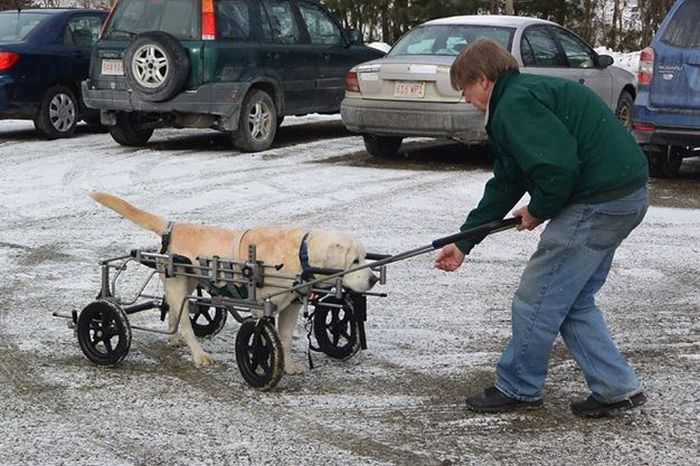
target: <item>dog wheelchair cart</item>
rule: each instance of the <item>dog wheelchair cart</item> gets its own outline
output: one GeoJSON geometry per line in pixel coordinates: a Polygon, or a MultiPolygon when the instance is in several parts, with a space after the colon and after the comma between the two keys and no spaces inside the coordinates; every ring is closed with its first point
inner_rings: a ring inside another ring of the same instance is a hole
{"type": "Polygon", "coordinates": [[[386,284],[386,265],[434,250],[468,237],[481,237],[513,227],[520,219],[512,218],[487,224],[433,241],[430,245],[395,255],[366,254],[367,264],[346,270],[327,269],[310,267],[294,277],[277,274],[282,265],[266,264],[257,260],[255,244],[249,246],[247,261],[236,261],[218,257],[201,256],[195,265],[186,257],[175,254],[161,254],[144,250],[134,250],[127,255],[99,261],[101,272],[101,289],[96,300],[79,311],[73,310],[70,316],[53,313],[56,317],[68,318],[84,355],[96,365],[113,366],[124,360],[130,348],[132,329],[170,335],[176,332],[177,328],[169,331],[129,324],[127,316],[151,309],[159,309],[162,321],[169,312],[176,312],[178,324],[184,312],[188,312],[193,331],[199,337],[212,337],[222,330],[229,314],[240,324],[235,341],[236,362],[245,381],[254,388],[268,390],[276,386],[285,371],[281,343],[274,325],[277,310],[272,298],[287,293],[297,293],[307,320],[309,348],[322,352],[334,359],[348,360],[361,348],[367,349],[364,324],[366,320],[367,296],[385,297],[383,293],[364,292],[360,293],[344,288],[342,282],[343,275],[367,268],[379,273],[379,283],[386,284]],[[195,293],[184,298],[177,309],[169,309],[164,296],[145,291],[157,274],[166,277],[184,276],[195,280],[197,284],[195,293]],[[124,299],[117,294],[118,280],[133,263],[151,267],[133,296],[124,299]],[[279,289],[263,296],[258,296],[262,286],[279,289]],[[315,347],[310,343],[312,331],[319,347],[315,347]]]}

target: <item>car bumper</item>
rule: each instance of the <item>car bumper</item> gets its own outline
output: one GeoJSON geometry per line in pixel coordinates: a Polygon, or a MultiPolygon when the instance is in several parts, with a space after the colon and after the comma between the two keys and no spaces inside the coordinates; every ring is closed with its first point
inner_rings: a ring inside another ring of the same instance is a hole
{"type": "Polygon", "coordinates": [[[484,126],[484,115],[469,104],[463,103],[405,102],[397,102],[346,97],[342,102],[340,111],[342,120],[347,129],[354,132],[390,136],[442,137],[451,138],[467,144],[481,143],[487,138],[484,126]]]}
{"type": "Polygon", "coordinates": [[[250,85],[244,84],[220,83],[206,84],[194,90],[182,92],[172,99],[162,102],[154,102],[146,101],[130,90],[96,89],[89,79],[82,82],[82,93],[85,104],[88,108],[111,111],[162,113],[176,112],[191,114],[213,115],[222,117],[223,125],[221,129],[230,130],[235,130],[242,99],[250,85]]]}
{"type": "Polygon", "coordinates": [[[633,133],[636,141],[642,146],[654,144],[688,146],[700,146],[700,111],[690,110],[668,110],[656,108],[650,105],[646,94],[640,93],[633,109],[633,133]]]}
{"type": "Polygon", "coordinates": [[[26,102],[22,94],[20,86],[11,78],[7,76],[0,76],[0,118],[7,119],[18,118],[16,119],[32,118],[38,113],[38,102],[26,102]]]}

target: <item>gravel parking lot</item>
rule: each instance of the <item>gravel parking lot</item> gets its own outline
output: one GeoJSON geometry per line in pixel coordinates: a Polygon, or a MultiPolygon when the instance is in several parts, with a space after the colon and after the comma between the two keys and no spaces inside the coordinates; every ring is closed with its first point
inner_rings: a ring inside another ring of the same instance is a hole
{"type": "MultiPolygon", "coordinates": [[[[405,161],[381,161],[366,155],[360,138],[346,133],[338,117],[311,117],[286,120],[273,149],[257,154],[237,153],[219,133],[190,130],[157,132],[145,149],[118,147],[107,134],[81,129],[75,139],[46,142],[38,138],[29,122],[0,121],[0,262],[0,465],[504,465],[653,465],[698,464],[700,361],[700,162],[688,159],[678,180],[652,180],[653,204],[644,222],[621,247],[609,279],[599,298],[617,342],[641,375],[650,401],[641,408],[604,421],[580,419],[569,413],[568,402],[587,395],[582,375],[559,340],[551,358],[543,410],[501,415],[474,414],[464,409],[464,395],[493,382],[495,363],[509,336],[509,302],[523,267],[536,245],[537,234],[508,231],[487,238],[458,272],[450,274],[433,269],[431,254],[389,265],[386,298],[369,298],[368,349],[342,363],[314,353],[314,369],[301,376],[285,376],[275,390],[261,394],[246,385],[237,369],[233,349],[237,327],[232,318],[220,334],[202,343],[218,362],[211,367],[196,369],[186,348],[170,348],[162,335],[135,331],[128,356],[122,365],[111,370],[94,366],[83,356],[65,320],[50,316],[85,307],[99,291],[98,260],[157,245],[160,240],[90,200],[89,191],[106,190],[171,219],[241,228],[270,224],[287,224],[349,231],[375,253],[395,253],[419,247],[456,230],[478,199],[490,172],[483,156],[455,145],[419,140],[409,142],[405,161]]],[[[294,346],[296,360],[306,361],[306,333],[300,320],[294,346]]],[[[164,329],[155,311],[132,316],[138,324],[164,329]]]]}

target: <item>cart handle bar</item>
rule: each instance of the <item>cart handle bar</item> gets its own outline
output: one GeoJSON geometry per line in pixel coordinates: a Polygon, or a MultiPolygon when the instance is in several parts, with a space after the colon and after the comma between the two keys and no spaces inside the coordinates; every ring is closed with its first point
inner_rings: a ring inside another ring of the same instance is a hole
{"type": "MultiPolygon", "coordinates": [[[[340,271],[312,281],[303,283],[281,291],[269,294],[265,298],[266,300],[276,296],[292,292],[309,287],[318,283],[327,281],[367,268],[374,268],[430,252],[452,243],[469,238],[484,236],[509,229],[520,223],[521,217],[513,217],[511,218],[489,222],[460,232],[452,235],[436,239],[431,244],[418,248],[393,255],[386,256],[382,259],[346,270],[340,271]]],[[[375,257],[380,255],[371,254],[375,257]]]]}

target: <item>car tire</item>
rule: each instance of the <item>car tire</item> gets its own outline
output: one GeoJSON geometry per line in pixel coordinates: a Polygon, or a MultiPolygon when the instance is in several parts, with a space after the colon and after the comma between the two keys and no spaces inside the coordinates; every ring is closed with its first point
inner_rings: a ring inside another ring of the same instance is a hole
{"type": "Polygon", "coordinates": [[[268,93],[260,89],[252,89],[246,96],[243,102],[239,118],[238,126],[232,135],[232,141],[234,146],[239,149],[246,152],[258,152],[268,149],[271,145],[274,139],[277,128],[277,117],[276,108],[272,99],[268,93]]]}
{"type": "Polygon", "coordinates": [[[622,124],[630,131],[632,127],[632,114],[634,103],[634,99],[631,94],[627,91],[622,91],[618,100],[617,106],[615,112],[615,114],[622,124]]]}
{"type": "Polygon", "coordinates": [[[34,121],[35,128],[45,137],[49,139],[67,138],[73,135],[78,121],[78,102],[75,93],[68,87],[61,85],[54,85],[48,89],[42,98],[40,105],[39,112],[34,121]]]}
{"type": "Polygon", "coordinates": [[[364,145],[368,153],[374,156],[386,158],[396,158],[399,147],[400,148],[403,138],[399,137],[380,136],[371,134],[363,134],[364,145]]]}
{"type": "Polygon", "coordinates": [[[168,100],[175,96],[183,87],[187,79],[189,71],[189,61],[186,51],[175,37],[162,31],[150,31],[139,34],[126,48],[123,61],[126,81],[139,97],[146,101],[153,102],[160,102],[168,100]]]}
{"type": "Polygon", "coordinates": [[[653,146],[645,147],[644,151],[647,157],[649,165],[649,172],[652,177],[665,178],[674,178],[678,176],[682,162],[682,155],[683,148],[679,146],[671,146],[655,145],[653,146]]]}
{"type": "Polygon", "coordinates": [[[110,134],[115,141],[121,145],[132,147],[139,147],[145,145],[153,134],[154,128],[145,128],[141,122],[139,114],[135,112],[130,113],[126,112],[121,112],[116,115],[116,125],[109,127],[110,134]]]}

